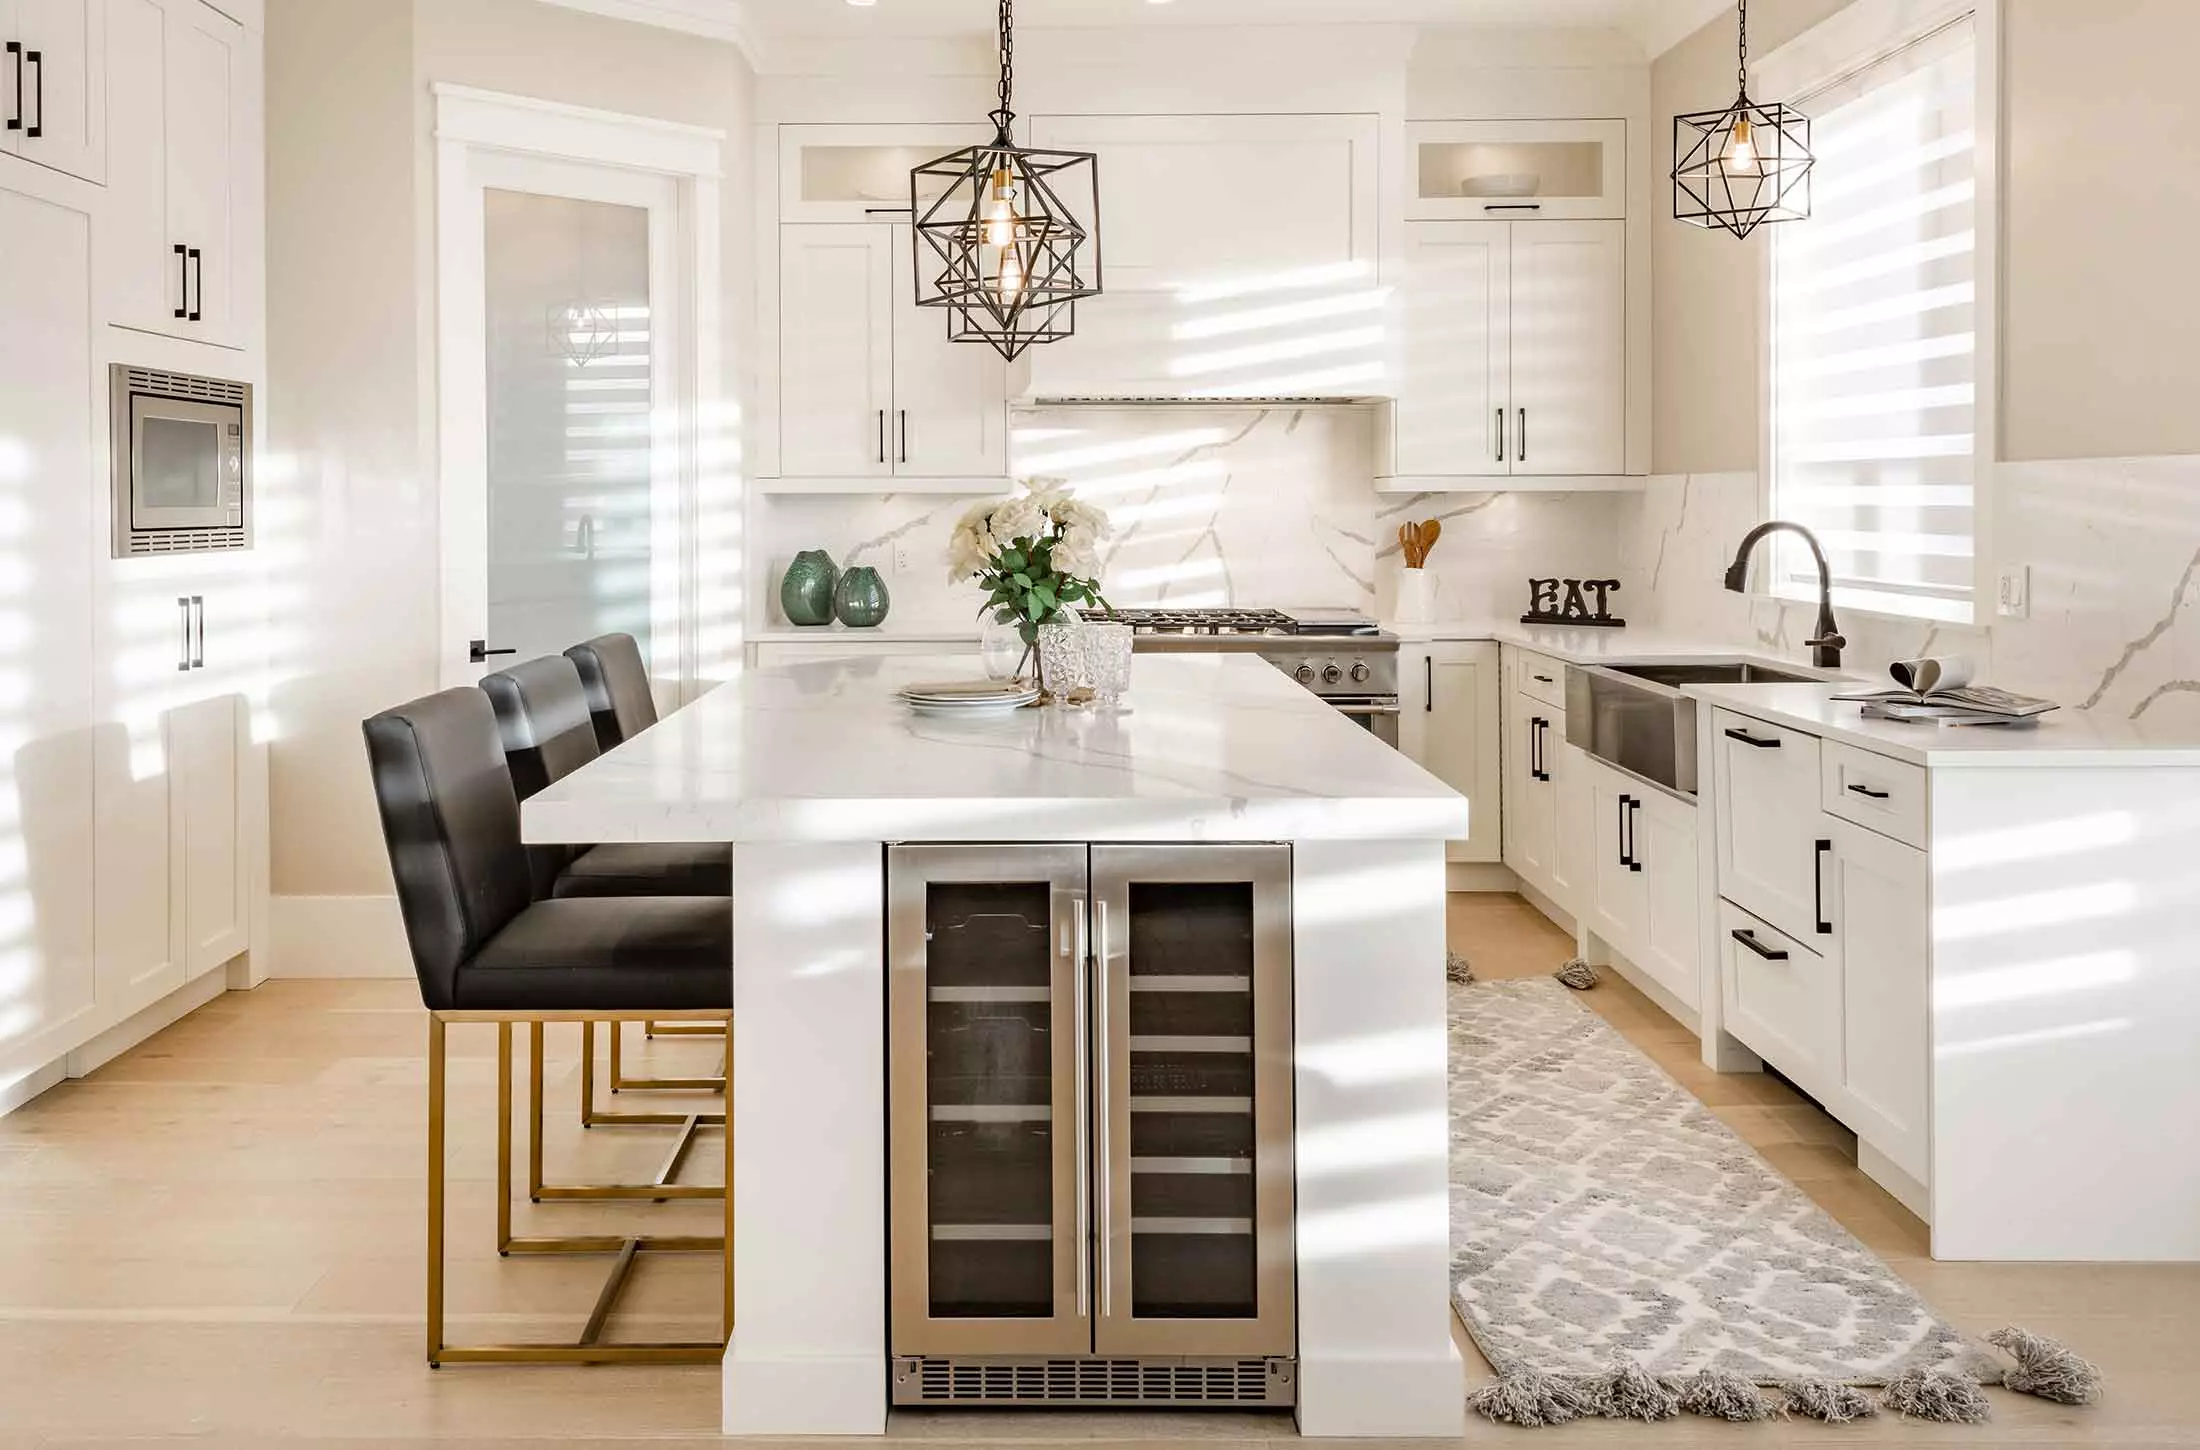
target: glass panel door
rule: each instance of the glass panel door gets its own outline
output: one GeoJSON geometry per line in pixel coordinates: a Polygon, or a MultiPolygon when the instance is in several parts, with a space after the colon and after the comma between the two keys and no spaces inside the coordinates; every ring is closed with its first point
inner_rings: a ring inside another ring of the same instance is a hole
{"type": "Polygon", "coordinates": [[[1083,908],[1085,853],[1081,847],[988,848],[895,848],[889,857],[893,1306],[895,1353],[1071,1353],[1089,1349],[1089,1199],[1084,1178],[1087,1051],[1083,908]]]}
{"type": "Polygon", "coordinates": [[[631,633],[651,657],[654,576],[673,561],[656,559],[653,548],[653,404],[662,385],[655,368],[649,207],[491,187],[484,194],[488,483],[488,629],[491,642],[528,659],[610,631],[631,633]]]}
{"type": "Polygon", "coordinates": [[[1093,852],[1099,1052],[1100,1308],[1094,1347],[1101,1353],[1290,1354],[1294,1338],[1290,1084],[1290,956],[1288,847],[1095,848],[1093,852]]]}

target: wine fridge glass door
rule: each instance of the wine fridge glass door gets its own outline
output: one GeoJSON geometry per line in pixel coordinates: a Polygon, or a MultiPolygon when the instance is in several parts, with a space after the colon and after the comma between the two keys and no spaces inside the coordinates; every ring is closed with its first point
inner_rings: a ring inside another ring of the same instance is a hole
{"type": "Polygon", "coordinates": [[[889,978],[893,1340],[896,1354],[1083,1353],[1091,1348],[1091,1195],[1086,1172],[1089,1057],[1084,847],[895,847],[889,858],[889,978]]]}
{"type": "Polygon", "coordinates": [[[1193,847],[1094,847],[1096,1149],[1099,1219],[1095,1348],[1102,1354],[1288,1355],[1294,1352],[1289,848],[1193,847]]]}

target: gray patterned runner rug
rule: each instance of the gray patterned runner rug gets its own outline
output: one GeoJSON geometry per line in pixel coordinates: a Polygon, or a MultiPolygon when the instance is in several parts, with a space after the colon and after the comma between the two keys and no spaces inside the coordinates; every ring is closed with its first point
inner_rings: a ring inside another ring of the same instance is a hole
{"type": "Polygon", "coordinates": [[[1531,1425],[1614,1411],[1608,1402],[1615,1365],[1689,1409],[1686,1380],[1724,1381],[1731,1406],[1698,1412],[1758,1419],[1751,1384],[1785,1386],[1795,1410],[1797,1391],[1840,1399],[1856,1414],[1870,1414],[1862,1396],[1838,1387],[1928,1382],[1931,1386],[2000,1383],[2004,1373],[1991,1354],[1939,1318],[1911,1288],[1637,1048],[1553,980],[1531,979],[1450,987],[1451,1252],[1454,1305],[1501,1379],[1475,1406],[1493,1417],[1531,1425]],[[1571,1405],[1567,1386],[1590,1384],[1603,1399],[1571,1405]]]}

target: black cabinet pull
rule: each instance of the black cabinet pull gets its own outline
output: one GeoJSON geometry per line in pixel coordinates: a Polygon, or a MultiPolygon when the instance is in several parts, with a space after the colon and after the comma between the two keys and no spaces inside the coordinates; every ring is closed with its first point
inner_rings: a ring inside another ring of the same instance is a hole
{"type": "Polygon", "coordinates": [[[1834,933],[1834,925],[1825,918],[1823,884],[1824,864],[1833,849],[1833,842],[1829,839],[1820,839],[1815,842],[1813,862],[1814,890],[1814,925],[1817,933],[1822,935],[1834,933]]]}
{"type": "Polygon", "coordinates": [[[880,408],[877,412],[877,462],[883,465],[888,461],[887,436],[887,411],[880,408]]]}
{"type": "Polygon", "coordinates": [[[23,129],[24,102],[24,49],[18,41],[7,41],[4,49],[13,62],[15,89],[15,109],[6,122],[6,130],[19,131],[23,129]]]}
{"type": "Polygon", "coordinates": [[[1485,207],[1485,212],[1512,211],[1540,211],[1540,203],[1530,202],[1486,202],[1485,207]]]}
{"type": "Polygon", "coordinates": [[[1524,407],[1518,409],[1518,421],[1515,442],[1515,462],[1527,462],[1527,442],[1526,411],[1524,407]]]}
{"type": "Polygon", "coordinates": [[[1555,684],[1554,678],[1546,675],[1537,674],[1531,677],[1539,683],[1550,684],[1555,684]]]}
{"type": "Polygon", "coordinates": [[[1754,932],[1748,929],[1734,929],[1731,933],[1732,938],[1763,959],[1770,961],[1784,961],[1789,959],[1789,953],[1784,950],[1774,949],[1766,946],[1755,938],[1754,932]]]}
{"type": "Polygon", "coordinates": [[[1496,448],[1495,461],[1502,463],[1506,461],[1506,422],[1505,409],[1500,407],[1495,410],[1496,428],[1496,448]]]}
{"type": "Polygon", "coordinates": [[[1638,853],[1639,839],[1637,831],[1637,818],[1643,802],[1638,798],[1627,798],[1626,836],[1627,864],[1631,872],[1640,873],[1644,867],[1638,853]]]}
{"type": "Polygon", "coordinates": [[[177,243],[172,249],[178,261],[179,275],[179,304],[174,310],[173,315],[177,320],[186,319],[189,315],[189,301],[190,289],[188,249],[184,244],[177,243]]]}
{"type": "Polygon", "coordinates": [[[1424,655],[1425,693],[1424,697],[1425,701],[1424,713],[1433,713],[1433,655],[1424,655]]]}
{"type": "Polygon", "coordinates": [[[195,321],[202,321],[203,295],[203,251],[198,248],[189,248],[187,259],[190,264],[193,275],[194,288],[192,294],[195,300],[190,305],[188,320],[195,321]]]}
{"type": "Polygon", "coordinates": [[[1759,739],[1740,729],[1729,728],[1724,731],[1725,736],[1759,749],[1779,749],[1782,743],[1779,739],[1759,739]]]}
{"type": "Polygon", "coordinates": [[[1860,784],[1852,784],[1847,787],[1848,791],[1873,800],[1885,800],[1890,798],[1890,792],[1879,790],[1860,784]]]}
{"type": "Polygon", "coordinates": [[[1530,754],[1531,779],[1546,782],[1551,780],[1544,757],[1544,733],[1550,725],[1548,721],[1540,717],[1531,717],[1530,754]]]}
{"type": "Polygon", "coordinates": [[[903,464],[909,463],[909,430],[907,410],[900,410],[898,417],[899,427],[899,461],[903,464]]]}
{"type": "Polygon", "coordinates": [[[1619,862],[1622,866],[1633,867],[1629,815],[1632,797],[1622,794],[1617,798],[1619,862]]]}
{"type": "Polygon", "coordinates": [[[469,641],[469,661],[476,664],[485,663],[488,658],[496,656],[508,656],[516,654],[517,650],[513,648],[504,648],[494,649],[488,648],[485,640],[476,639],[469,641]]]}
{"type": "MultiPolygon", "coordinates": [[[[43,110],[43,56],[41,51],[31,50],[25,53],[25,58],[35,71],[35,85],[34,94],[36,109],[35,118],[30,120],[25,130],[26,137],[37,138],[42,136],[43,110]]],[[[22,110],[20,83],[19,79],[18,112],[22,110]]]]}

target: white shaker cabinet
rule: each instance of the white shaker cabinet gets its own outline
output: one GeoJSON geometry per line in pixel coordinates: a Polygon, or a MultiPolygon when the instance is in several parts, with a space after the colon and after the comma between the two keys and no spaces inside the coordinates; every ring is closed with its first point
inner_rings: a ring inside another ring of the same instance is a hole
{"type": "Polygon", "coordinates": [[[95,439],[102,417],[92,355],[94,220],[80,200],[82,183],[19,161],[0,158],[0,338],[0,513],[7,519],[0,579],[10,620],[0,644],[0,912],[0,1085],[42,1067],[89,1035],[99,1007],[95,959],[93,670],[90,651],[95,439]]]}
{"type": "Polygon", "coordinates": [[[1404,364],[1379,473],[1389,479],[1614,477],[1626,471],[1627,421],[1626,223],[1618,221],[1414,222],[1407,226],[1406,277],[1393,306],[1404,364]]]}
{"type": "Polygon", "coordinates": [[[1809,734],[1724,710],[1714,713],[1710,735],[1714,753],[1713,774],[1718,798],[1723,804],[1717,819],[1717,858],[1721,893],[1784,932],[1806,940],[1831,934],[1824,915],[1824,834],[1820,820],[1820,740],[1809,734]]]}
{"type": "Polygon", "coordinates": [[[1007,364],[990,345],[949,341],[946,313],[916,306],[911,233],[906,225],[805,223],[780,228],[779,473],[789,479],[1006,479],[1007,364]]]}
{"type": "Polygon", "coordinates": [[[1682,1006],[1694,1011],[1699,1005],[1697,807],[1667,795],[1605,765],[1586,759],[1593,826],[1592,859],[1585,873],[1587,907],[1581,913],[1590,932],[1650,978],[1682,1006]]]}
{"type": "Polygon", "coordinates": [[[244,345],[244,319],[238,305],[240,279],[246,277],[242,159],[257,91],[244,28],[199,0],[106,0],[109,104],[109,220],[112,237],[105,274],[108,320],[121,326],[225,346],[244,345]]]}
{"type": "Polygon", "coordinates": [[[6,118],[0,133],[0,151],[96,183],[103,180],[106,160],[106,63],[104,33],[106,0],[0,0],[0,39],[7,46],[0,59],[0,114],[6,118]]]}
{"type": "Polygon", "coordinates": [[[1501,806],[1502,761],[1500,743],[1503,702],[1500,650],[1494,643],[1439,642],[1407,646],[1402,652],[1400,746],[1408,756],[1469,799],[1470,836],[1447,844],[1447,860],[1465,863],[1490,863],[1502,859],[1501,806]]]}
{"type": "Polygon", "coordinates": [[[1835,928],[1828,954],[1838,958],[1841,970],[1841,1080],[1847,1100],[1843,1117],[1905,1172],[1921,1181],[1930,1177],[1927,1102],[1931,922],[1925,853],[1831,815],[1823,818],[1825,837],[1832,842],[1826,865],[1827,915],[1835,928]]]}
{"type": "Polygon", "coordinates": [[[241,697],[226,693],[180,706],[169,715],[170,763],[174,851],[172,879],[180,877],[186,975],[191,979],[222,965],[250,946],[247,846],[241,815],[243,788],[244,713],[241,697]]]}

